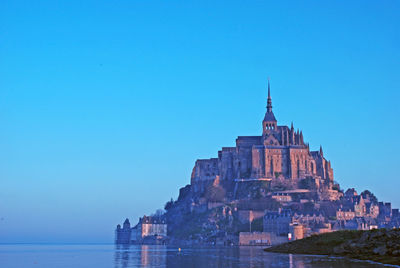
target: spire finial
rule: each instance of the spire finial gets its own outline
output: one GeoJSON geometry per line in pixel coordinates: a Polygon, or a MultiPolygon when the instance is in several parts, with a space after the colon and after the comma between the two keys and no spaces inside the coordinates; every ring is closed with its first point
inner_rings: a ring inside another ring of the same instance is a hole
{"type": "Polygon", "coordinates": [[[268,92],[267,107],[267,112],[270,113],[272,112],[272,102],[270,94],[270,79],[268,76],[268,92]]]}

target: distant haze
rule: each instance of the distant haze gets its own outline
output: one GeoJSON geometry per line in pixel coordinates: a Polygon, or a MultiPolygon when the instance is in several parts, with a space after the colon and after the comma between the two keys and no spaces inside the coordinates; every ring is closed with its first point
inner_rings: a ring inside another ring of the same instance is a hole
{"type": "Polygon", "coordinates": [[[381,201],[391,201],[394,207],[400,207],[399,187],[400,43],[400,1],[354,1],[349,2],[295,1],[282,3],[227,1],[65,1],[5,1],[0,4],[0,242],[113,242],[114,227],[128,216],[133,224],[142,216],[163,207],[170,198],[177,198],[179,188],[189,183],[191,171],[196,159],[215,157],[222,146],[233,146],[238,135],[260,135],[267,97],[266,80],[271,77],[271,94],[277,123],[303,129],[304,139],[314,151],[321,145],[327,159],[331,160],[335,178],[343,188],[370,189],[381,201]]]}

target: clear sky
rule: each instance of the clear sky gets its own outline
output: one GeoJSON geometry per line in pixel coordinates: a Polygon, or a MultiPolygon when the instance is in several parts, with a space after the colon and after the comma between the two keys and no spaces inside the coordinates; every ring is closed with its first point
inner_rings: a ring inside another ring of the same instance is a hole
{"type": "Polygon", "coordinates": [[[191,171],[196,159],[215,157],[222,146],[234,146],[237,135],[259,135],[266,104],[266,79],[270,76],[274,112],[280,125],[289,125],[293,120],[295,128],[300,128],[314,151],[322,144],[325,156],[331,161],[336,179],[343,188],[370,189],[383,201],[391,201],[396,207],[400,206],[399,188],[400,114],[400,1],[190,1],[32,1],[4,0],[0,2],[0,242],[112,242],[114,227],[128,216],[135,223],[140,215],[152,213],[172,197],[177,198],[179,188],[189,183],[191,171]]]}

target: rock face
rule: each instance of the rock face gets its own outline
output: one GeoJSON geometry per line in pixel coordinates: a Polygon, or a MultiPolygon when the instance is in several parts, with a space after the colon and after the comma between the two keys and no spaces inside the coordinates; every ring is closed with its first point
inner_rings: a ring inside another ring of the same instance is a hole
{"type": "Polygon", "coordinates": [[[316,254],[329,255],[344,256],[357,259],[370,260],[390,264],[400,265],[400,229],[393,229],[389,230],[385,229],[376,229],[369,231],[340,231],[327,234],[317,235],[307,238],[269,248],[264,250],[271,252],[289,253],[310,254],[316,254]]]}
{"type": "Polygon", "coordinates": [[[371,255],[388,256],[399,256],[400,244],[400,230],[398,229],[389,230],[385,229],[378,229],[380,230],[367,231],[362,233],[359,239],[355,239],[346,242],[334,248],[334,252],[336,252],[345,255],[349,255],[351,256],[355,254],[371,255]]]}

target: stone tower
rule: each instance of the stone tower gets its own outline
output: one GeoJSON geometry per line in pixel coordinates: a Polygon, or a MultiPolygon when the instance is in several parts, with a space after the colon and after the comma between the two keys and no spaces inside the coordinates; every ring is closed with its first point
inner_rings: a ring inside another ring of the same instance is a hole
{"type": "Polygon", "coordinates": [[[121,227],[118,223],[117,228],[115,234],[116,235],[115,239],[115,243],[120,244],[129,244],[131,239],[131,226],[129,220],[130,219],[126,219],[123,224],[123,225],[122,229],[121,227]]]}

